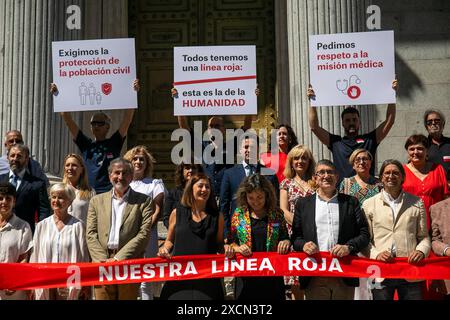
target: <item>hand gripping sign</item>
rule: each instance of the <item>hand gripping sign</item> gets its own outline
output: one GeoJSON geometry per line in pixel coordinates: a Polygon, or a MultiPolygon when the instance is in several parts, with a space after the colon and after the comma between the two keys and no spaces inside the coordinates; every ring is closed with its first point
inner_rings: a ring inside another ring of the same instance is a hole
{"type": "Polygon", "coordinates": [[[54,96],[54,112],[137,108],[137,93],[133,89],[132,84],[136,77],[135,52],[134,39],[103,39],[99,40],[67,41],[52,42],[53,68],[53,82],[58,86],[58,94],[54,96]]]}
{"type": "Polygon", "coordinates": [[[257,114],[257,98],[255,94],[256,84],[256,51],[255,46],[205,46],[201,47],[174,47],[174,86],[177,90],[178,95],[174,99],[174,116],[193,115],[257,114]]]}
{"type": "Polygon", "coordinates": [[[312,35],[309,39],[310,82],[316,94],[316,99],[311,101],[312,106],[355,105],[396,103],[395,92],[391,86],[395,76],[394,36],[393,31],[378,31],[376,32],[348,33],[321,35],[312,35]]]}

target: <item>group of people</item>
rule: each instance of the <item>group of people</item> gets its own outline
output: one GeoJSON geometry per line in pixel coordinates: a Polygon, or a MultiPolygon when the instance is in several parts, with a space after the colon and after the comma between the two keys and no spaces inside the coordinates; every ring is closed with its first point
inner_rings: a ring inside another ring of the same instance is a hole
{"type": "MultiPolygon", "coordinates": [[[[121,157],[120,153],[134,113],[133,109],[127,110],[118,130],[108,139],[111,120],[105,113],[96,113],[91,117],[92,140],[81,131],[68,112],[61,114],[80,152],[65,156],[63,181],[50,186],[38,162],[32,159],[19,130],[9,131],[5,137],[6,154],[0,161],[0,262],[20,263],[33,262],[106,262],[146,257],[209,254],[220,253],[231,259],[238,255],[251,256],[253,252],[277,252],[282,255],[294,251],[314,255],[321,251],[326,251],[337,257],[358,255],[389,263],[396,257],[408,257],[408,262],[414,265],[430,255],[450,256],[450,202],[448,189],[450,178],[450,142],[443,134],[445,116],[438,110],[427,111],[424,116],[424,124],[429,136],[414,134],[404,143],[409,163],[403,164],[394,159],[384,160],[377,177],[373,163],[377,148],[395,122],[395,105],[388,105],[385,121],[369,134],[359,135],[360,117],[356,108],[345,108],[341,115],[345,133],[344,137],[331,134],[319,125],[316,108],[309,107],[309,121],[312,132],[331,150],[334,162],[324,159],[317,161],[308,147],[299,143],[294,131],[287,123],[277,126],[277,148],[259,155],[256,136],[245,134],[232,142],[237,148],[240,158],[232,164],[226,161],[226,147],[217,145],[213,129],[225,132],[222,117],[211,117],[208,122],[209,141],[202,141],[202,148],[220,152],[221,161],[206,161],[200,165],[187,160],[176,166],[174,189],[166,190],[163,181],[153,177],[154,158],[146,146],[135,146],[121,157]],[[158,242],[157,224],[160,219],[169,230],[162,246],[158,242]]],[[[420,299],[449,297],[450,281],[427,281],[404,279],[384,279],[374,285],[363,279],[327,277],[264,277],[169,281],[164,284],[159,299],[204,299],[219,300],[230,294],[237,300],[271,299],[284,300],[289,287],[290,299],[394,299],[420,299]]],[[[138,284],[105,285],[83,288],[38,289],[31,291],[0,290],[0,299],[94,299],[98,300],[133,299],[152,299],[154,292],[151,281],[138,284]]],[[[190,130],[186,117],[178,116],[179,128],[190,130]]],[[[243,131],[251,128],[252,116],[245,116],[243,131]]],[[[307,96],[313,100],[315,93],[310,86],[307,96]]],[[[57,94],[57,85],[51,85],[51,93],[57,94]]],[[[133,88],[139,91],[139,81],[134,81],[133,88]]],[[[392,89],[397,90],[396,79],[392,89]]]]}

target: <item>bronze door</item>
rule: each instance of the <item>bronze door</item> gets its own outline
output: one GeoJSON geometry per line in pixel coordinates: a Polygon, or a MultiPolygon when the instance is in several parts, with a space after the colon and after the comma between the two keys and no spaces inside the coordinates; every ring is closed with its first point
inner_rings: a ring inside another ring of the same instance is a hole
{"type": "MultiPolygon", "coordinates": [[[[172,187],[175,167],[170,159],[171,149],[177,142],[171,142],[171,132],[178,127],[176,119],[173,115],[173,104],[170,92],[173,80],[173,46],[225,45],[256,45],[257,59],[257,79],[261,93],[258,99],[258,114],[253,123],[253,128],[273,128],[276,115],[274,104],[276,75],[275,65],[274,0],[129,0],[129,11],[130,37],[136,37],[137,65],[138,78],[141,82],[141,90],[139,96],[139,107],[129,132],[129,146],[140,144],[147,145],[157,161],[154,176],[163,179],[167,187],[172,187]]],[[[243,116],[226,117],[226,127],[234,128],[242,125],[243,116]]],[[[206,130],[206,116],[203,120],[203,129],[206,130]]]]}

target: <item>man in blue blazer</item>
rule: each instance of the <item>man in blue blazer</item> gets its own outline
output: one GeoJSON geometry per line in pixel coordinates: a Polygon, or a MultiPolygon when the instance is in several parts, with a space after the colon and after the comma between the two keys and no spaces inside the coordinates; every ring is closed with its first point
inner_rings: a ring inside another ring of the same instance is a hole
{"type": "Polygon", "coordinates": [[[20,218],[28,222],[33,233],[35,228],[35,215],[38,214],[38,220],[41,221],[50,215],[50,206],[45,181],[35,176],[31,175],[28,169],[29,156],[30,152],[28,147],[20,144],[16,144],[9,149],[8,158],[10,168],[9,173],[0,175],[0,181],[5,182],[9,182],[15,186],[17,191],[16,202],[14,210],[15,214],[20,218]]]}
{"type": "MultiPolygon", "coordinates": [[[[335,165],[330,160],[320,160],[316,165],[314,179],[318,187],[315,194],[297,200],[294,215],[291,240],[295,251],[304,252],[310,256],[320,252],[330,252],[333,256],[342,257],[350,254],[355,255],[368,246],[370,238],[368,228],[368,224],[364,214],[360,208],[358,200],[354,197],[339,193],[336,188],[338,177],[335,165]]],[[[305,289],[305,296],[307,300],[354,300],[354,288],[359,285],[359,278],[319,277],[301,277],[299,280],[301,288],[305,289]]]]}
{"type": "Polygon", "coordinates": [[[236,197],[236,192],[239,186],[244,179],[251,174],[260,173],[266,176],[266,177],[274,186],[277,198],[279,198],[279,183],[274,171],[265,167],[258,162],[257,142],[255,137],[249,136],[244,136],[241,142],[240,151],[243,161],[230,168],[225,170],[220,189],[220,210],[224,217],[224,239],[227,239],[231,225],[231,218],[237,206],[236,197]]]}

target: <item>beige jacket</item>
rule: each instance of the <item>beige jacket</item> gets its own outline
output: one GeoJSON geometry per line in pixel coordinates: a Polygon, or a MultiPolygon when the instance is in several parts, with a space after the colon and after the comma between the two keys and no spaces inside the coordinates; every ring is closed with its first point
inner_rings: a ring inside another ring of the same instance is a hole
{"type": "MultiPolygon", "coordinates": [[[[150,237],[151,217],[153,210],[152,201],[148,196],[134,191],[130,188],[126,206],[123,213],[122,222],[119,233],[119,244],[118,251],[115,255],[116,259],[121,260],[139,258],[143,257],[145,249],[150,237]]],[[[107,245],[111,226],[112,200],[112,191],[110,191],[93,197],[90,201],[87,220],[86,235],[88,248],[93,262],[98,262],[109,258],[107,245]]]]}
{"type": "MultiPolygon", "coordinates": [[[[443,256],[444,250],[445,248],[450,247],[450,198],[442,201],[435,204],[430,207],[430,213],[432,225],[432,248],[434,253],[438,256],[443,256]]],[[[450,280],[440,281],[436,279],[433,283],[437,288],[439,292],[446,294],[450,294],[450,280]]]]}
{"type": "Polygon", "coordinates": [[[371,240],[369,246],[370,254],[370,258],[375,259],[381,252],[390,250],[394,241],[396,246],[396,257],[408,257],[413,250],[418,250],[424,253],[425,257],[429,255],[431,244],[427,229],[425,208],[421,199],[407,192],[403,192],[399,211],[395,221],[393,221],[392,211],[389,205],[384,199],[383,191],[369,199],[364,202],[362,207],[366,216],[368,221],[371,240]]]}

